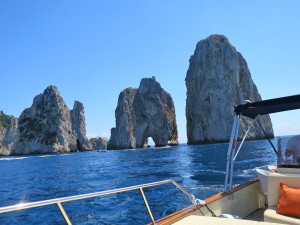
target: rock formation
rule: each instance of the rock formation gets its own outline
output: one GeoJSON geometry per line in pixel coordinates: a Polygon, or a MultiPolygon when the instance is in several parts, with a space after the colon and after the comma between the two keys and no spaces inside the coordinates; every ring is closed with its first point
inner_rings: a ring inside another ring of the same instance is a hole
{"type": "Polygon", "coordinates": [[[91,138],[90,141],[92,145],[92,148],[96,150],[106,149],[107,147],[107,140],[104,139],[100,137],[98,138],[91,138]]]}
{"type": "Polygon", "coordinates": [[[0,156],[6,156],[11,154],[12,148],[14,143],[16,139],[18,134],[18,129],[17,131],[18,125],[18,119],[12,116],[9,116],[3,113],[3,111],[0,111],[0,156]]]}
{"type": "Polygon", "coordinates": [[[74,133],[77,138],[76,143],[77,141],[77,146],[78,150],[87,150],[92,148],[92,146],[89,140],[87,139],[86,134],[86,124],[85,120],[84,107],[82,103],[77,101],[74,102],[73,110],[70,111],[72,126],[73,133],[74,133]]]}
{"type": "MultiPolygon", "coordinates": [[[[198,42],[194,55],[191,56],[190,63],[185,81],[187,89],[186,109],[187,129],[188,144],[196,144],[220,142],[228,141],[230,137],[233,120],[233,111],[234,105],[240,104],[245,102],[245,100],[255,101],[262,100],[256,86],[253,82],[246,61],[238,51],[231,45],[226,37],[221,35],[212,35],[207,38],[198,42]]],[[[256,122],[249,132],[248,139],[259,139],[266,138],[256,122]]],[[[270,137],[274,137],[271,121],[269,115],[259,119],[270,137]]],[[[246,119],[241,120],[241,128],[244,132],[247,130],[246,119]]],[[[244,134],[240,131],[240,137],[244,134]]]]}
{"type": "Polygon", "coordinates": [[[90,150],[91,146],[86,136],[84,111],[82,103],[76,102],[75,101],[74,108],[71,112],[67,107],[59,92],[55,86],[49,86],[43,93],[34,98],[32,106],[24,110],[19,118],[18,125],[19,137],[14,145],[12,155],[29,154],[46,153],[67,152],[81,150],[90,150]]]}
{"type": "Polygon", "coordinates": [[[174,104],[171,95],[164,91],[154,77],[150,78],[143,78],[138,89],[128,88],[122,91],[119,96],[117,107],[115,111],[116,121],[116,127],[111,129],[111,137],[108,143],[107,149],[127,149],[147,147],[147,143],[148,137],[152,137],[153,140],[156,146],[177,145],[178,143],[178,138],[176,121],[174,104]]]}

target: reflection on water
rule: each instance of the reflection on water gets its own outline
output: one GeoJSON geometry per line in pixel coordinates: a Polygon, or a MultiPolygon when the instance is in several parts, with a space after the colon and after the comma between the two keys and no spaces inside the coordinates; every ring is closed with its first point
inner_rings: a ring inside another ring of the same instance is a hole
{"type": "MultiPolygon", "coordinates": [[[[171,179],[179,183],[185,189],[199,198],[204,199],[221,191],[224,187],[227,144],[193,146],[182,145],[166,148],[154,148],[100,152],[95,151],[63,154],[40,155],[21,157],[0,157],[0,166],[1,174],[0,181],[1,207],[22,202],[29,202],[111,189],[171,179]]],[[[74,224],[146,224],[150,222],[139,191],[131,191],[129,192],[95,198],[87,200],[79,200],[72,203],[63,203],[74,224]]],[[[242,183],[253,177],[252,168],[263,165],[273,164],[277,161],[272,149],[267,141],[252,141],[244,144],[235,164],[235,170],[234,183],[242,183]]],[[[189,199],[171,184],[167,184],[162,186],[145,189],[145,193],[152,209],[155,220],[189,205],[189,199]]],[[[18,212],[9,213],[0,216],[0,221],[5,221],[5,224],[62,224],[63,220],[56,206],[48,206],[37,209],[30,209],[18,212]]]]}

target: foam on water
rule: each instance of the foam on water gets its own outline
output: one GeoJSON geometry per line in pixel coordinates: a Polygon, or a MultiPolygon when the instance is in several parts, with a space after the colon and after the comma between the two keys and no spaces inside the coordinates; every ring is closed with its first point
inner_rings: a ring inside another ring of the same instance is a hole
{"type": "Polygon", "coordinates": [[[0,156],[0,161],[8,161],[17,160],[29,158],[30,157],[5,157],[1,158],[0,156]]]}
{"type": "Polygon", "coordinates": [[[52,157],[56,155],[42,155],[40,156],[36,156],[39,157],[43,158],[48,157],[52,157]]]}
{"type": "Polygon", "coordinates": [[[72,152],[71,154],[69,153],[67,154],[59,154],[59,156],[71,156],[72,152]]]}

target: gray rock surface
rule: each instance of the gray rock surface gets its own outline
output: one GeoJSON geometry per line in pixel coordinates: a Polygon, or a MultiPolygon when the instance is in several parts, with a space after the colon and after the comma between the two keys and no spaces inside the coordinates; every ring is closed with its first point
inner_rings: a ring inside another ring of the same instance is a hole
{"type": "Polygon", "coordinates": [[[73,110],[70,111],[72,126],[73,133],[74,133],[77,138],[77,144],[78,150],[89,150],[93,148],[91,142],[87,139],[86,134],[86,127],[85,116],[84,107],[82,103],[78,101],[75,101],[74,103],[73,110]]]}
{"type": "MultiPolygon", "coordinates": [[[[246,99],[252,101],[262,100],[256,86],[253,82],[246,61],[238,51],[231,45],[226,37],[221,35],[212,35],[207,38],[198,42],[194,53],[190,58],[190,63],[185,81],[187,89],[186,109],[187,129],[188,144],[195,144],[212,143],[228,141],[230,137],[233,120],[233,111],[234,105],[244,103],[246,99]]],[[[248,135],[249,139],[260,139],[266,138],[256,122],[248,135]]],[[[260,120],[270,137],[274,137],[272,124],[269,116],[264,116],[260,120]]],[[[241,128],[245,133],[247,129],[246,119],[241,120],[241,128]]],[[[244,134],[240,131],[240,137],[244,134]]]]}
{"type": "Polygon", "coordinates": [[[108,141],[100,137],[98,138],[91,138],[90,141],[92,145],[92,148],[96,150],[107,149],[107,145],[108,141]]]}
{"type": "Polygon", "coordinates": [[[12,116],[5,115],[3,111],[0,111],[0,156],[7,156],[11,154],[12,148],[15,141],[18,137],[18,119],[12,116]]]}
{"type": "Polygon", "coordinates": [[[116,121],[116,127],[111,129],[111,137],[108,143],[107,149],[127,149],[147,147],[148,136],[152,138],[156,146],[177,145],[178,143],[178,136],[174,104],[171,95],[163,90],[154,77],[151,78],[143,78],[138,89],[132,88],[127,88],[120,93],[117,107],[115,111],[116,121]]]}
{"type": "Polygon", "coordinates": [[[56,87],[54,86],[48,86],[43,93],[34,98],[32,106],[24,110],[19,118],[18,124],[19,136],[14,146],[11,154],[15,155],[30,154],[68,152],[80,150],[89,150],[91,147],[88,140],[85,136],[85,122],[83,105],[79,102],[75,102],[74,109],[70,112],[56,87]]]}

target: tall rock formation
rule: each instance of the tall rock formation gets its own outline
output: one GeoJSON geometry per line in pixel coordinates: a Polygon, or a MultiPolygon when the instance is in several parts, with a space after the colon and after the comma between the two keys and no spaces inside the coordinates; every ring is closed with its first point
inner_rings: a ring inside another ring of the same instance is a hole
{"type": "Polygon", "coordinates": [[[119,149],[136,148],[136,140],[133,133],[134,129],[134,115],[133,104],[137,90],[132,88],[127,88],[120,93],[118,100],[118,104],[115,113],[116,123],[116,127],[111,129],[111,134],[110,139],[107,146],[107,149],[119,149]]]}
{"type": "Polygon", "coordinates": [[[89,150],[91,147],[88,140],[85,136],[85,122],[83,105],[75,101],[74,108],[71,112],[67,107],[59,92],[55,86],[48,86],[43,93],[34,98],[32,106],[24,110],[21,114],[18,124],[19,135],[18,139],[14,145],[12,155],[45,153],[68,152],[80,150],[89,150]]]}
{"type": "Polygon", "coordinates": [[[154,77],[150,78],[143,78],[138,89],[128,88],[122,91],[119,96],[118,105],[115,111],[116,121],[116,127],[111,129],[111,137],[108,143],[107,149],[124,149],[141,148],[147,146],[148,137],[152,137],[153,140],[156,146],[177,145],[178,143],[178,136],[174,104],[171,95],[163,90],[154,77]]]}
{"type": "Polygon", "coordinates": [[[18,136],[18,129],[17,131],[18,125],[18,119],[12,116],[5,115],[3,111],[0,111],[0,156],[6,156],[11,154],[12,148],[14,143],[18,136]]]}
{"type": "MultiPolygon", "coordinates": [[[[256,86],[253,82],[246,61],[238,51],[231,45],[226,37],[221,35],[212,35],[207,38],[198,42],[194,53],[189,60],[190,64],[187,72],[186,81],[187,92],[186,107],[187,130],[188,144],[194,144],[211,143],[228,141],[230,137],[233,119],[233,113],[234,105],[240,104],[245,102],[245,100],[255,101],[262,100],[256,86]]],[[[255,123],[249,134],[247,139],[261,139],[265,137],[257,123],[255,123]]],[[[269,116],[265,116],[260,119],[270,137],[274,137],[271,120],[269,116]]],[[[245,121],[249,119],[244,118],[241,122],[241,129],[245,132],[247,128],[245,121]]],[[[240,137],[244,134],[240,131],[240,137]]]]}
{"type": "Polygon", "coordinates": [[[74,103],[73,110],[70,111],[72,127],[73,132],[77,138],[76,141],[78,150],[85,150],[92,149],[92,145],[90,141],[87,139],[86,134],[86,124],[85,120],[84,107],[82,103],[78,101],[75,101],[74,103]]]}

